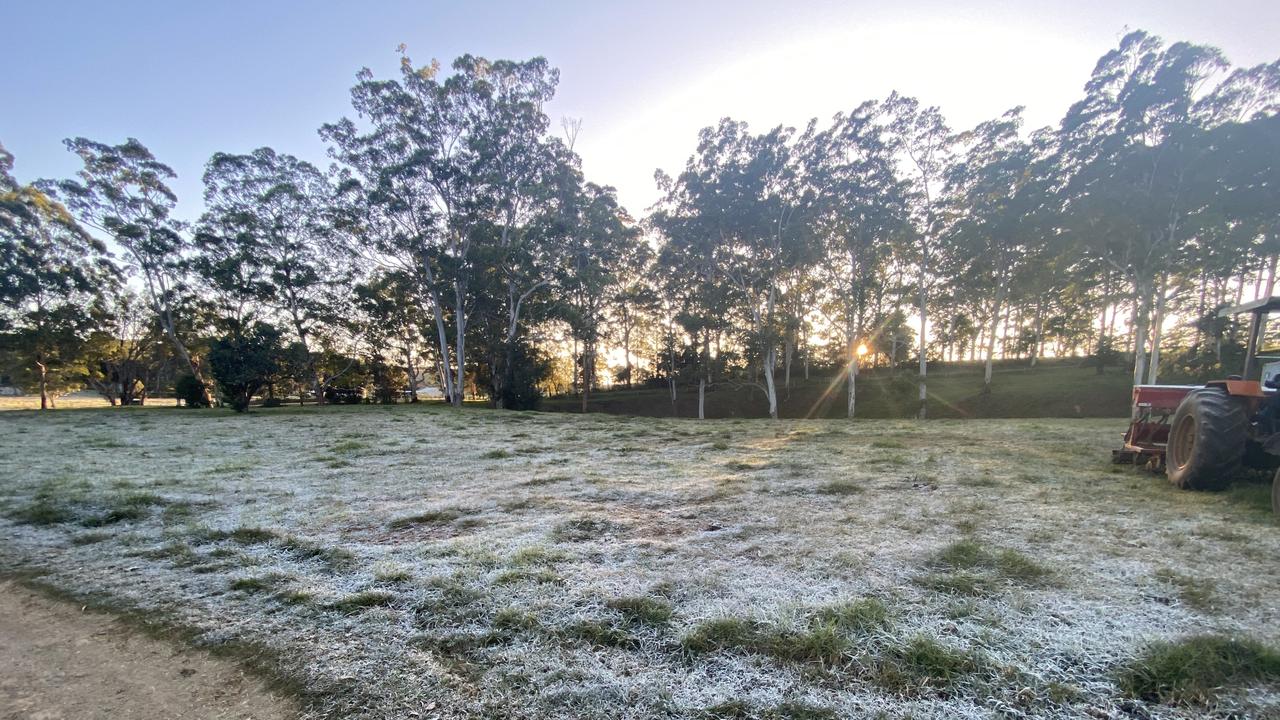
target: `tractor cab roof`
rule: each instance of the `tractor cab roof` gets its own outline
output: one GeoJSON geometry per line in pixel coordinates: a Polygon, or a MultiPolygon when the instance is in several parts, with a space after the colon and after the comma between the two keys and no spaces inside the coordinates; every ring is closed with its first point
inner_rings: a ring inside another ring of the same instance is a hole
{"type": "Polygon", "coordinates": [[[1239,305],[1224,308],[1218,312],[1218,317],[1229,317],[1245,313],[1257,312],[1258,313],[1268,313],[1276,310],[1280,310],[1280,296],[1272,296],[1274,297],[1260,299],[1239,305]]]}

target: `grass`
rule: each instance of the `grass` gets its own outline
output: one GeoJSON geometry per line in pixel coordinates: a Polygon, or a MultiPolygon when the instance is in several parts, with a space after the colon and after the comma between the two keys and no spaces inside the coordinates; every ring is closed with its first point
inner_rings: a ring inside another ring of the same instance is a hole
{"type": "Polygon", "coordinates": [[[586,517],[579,517],[562,522],[555,527],[551,534],[552,539],[558,542],[587,542],[617,532],[618,526],[614,523],[605,519],[586,517]]]}
{"type": "Polygon", "coordinates": [[[903,643],[893,645],[886,649],[876,658],[873,674],[873,681],[881,687],[895,693],[908,696],[918,694],[922,688],[945,689],[970,680],[986,666],[985,660],[971,651],[944,645],[935,638],[924,636],[916,636],[903,643]]]}
{"type": "Polygon", "coordinates": [[[1280,682],[1280,651],[1251,639],[1216,635],[1197,635],[1173,641],[1153,643],[1138,656],[1120,668],[1116,681],[1125,695],[1147,701],[1172,704],[1210,705],[1225,691],[1238,690],[1253,684],[1280,682]]]}
{"type": "Polygon", "coordinates": [[[689,653],[702,654],[723,650],[732,650],[765,655],[784,661],[833,665],[841,662],[852,649],[854,640],[872,631],[884,628],[888,623],[888,611],[882,602],[875,598],[810,609],[795,625],[783,625],[738,617],[725,617],[708,620],[699,624],[680,641],[689,653]]]}
{"type": "Polygon", "coordinates": [[[446,524],[458,519],[472,512],[457,508],[445,508],[397,518],[388,523],[388,528],[393,530],[425,525],[437,525],[446,524]]]}
{"type": "Polygon", "coordinates": [[[115,495],[98,501],[72,495],[59,496],[55,491],[45,489],[34,497],[31,502],[9,514],[20,523],[35,525],[54,525],[74,522],[85,528],[94,528],[140,520],[148,516],[154,507],[166,504],[165,499],[153,493],[139,492],[115,495]]]}
{"type": "Polygon", "coordinates": [[[265,576],[254,576],[239,578],[232,581],[229,585],[229,589],[248,593],[255,593],[264,592],[273,589],[279,578],[276,576],[269,575],[265,576]]]}
{"type": "Polygon", "coordinates": [[[1153,574],[1157,579],[1173,586],[1177,589],[1180,601],[1187,605],[1201,611],[1211,611],[1215,609],[1216,603],[1215,583],[1211,580],[1192,577],[1168,568],[1160,568],[1153,574]]]}
{"type": "Polygon", "coordinates": [[[389,605],[397,598],[393,593],[380,590],[366,590],[346,595],[327,604],[325,608],[349,614],[359,612],[369,608],[389,605]]]}
{"type": "MultiPolygon", "coordinates": [[[[1118,679],[1148,649],[1133,638],[1172,642],[1220,620],[1242,636],[1274,641],[1264,610],[1280,602],[1272,565],[1280,549],[1280,525],[1256,508],[1254,487],[1220,493],[1185,493],[1154,477],[1108,463],[1123,423],[1096,420],[972,421],[683,420],[458,410],[424,405],[261,409],[250,415],[144,409],[11,414],[0,446],[0,565],[110,606],[141,608],[170,632],[211,645],[261,649],[261,670],[304,680],[306,717],[405,717],[434,701],[441,717],[818,718],[989,715],[996,707],[1029,717],[1077,717],[1096,707],[1189,718],[1210,710],[1159,708],[1160,692],[1131,697],[1118,679]],[[116,439],[127,444],[131,462],[109,464],[77,438],[116,439]],[[500,462],[482,455],[501,442],[521,451],[500,462]]],[[[1280,708],[1266,676],[1240,670],[1238,679],[1215,685],[1214,710],[1265,718],[1280,708]]]]}
{"type": "Polygon", "coordinates": [[[816,489],[818,493],[829,495],[851,495],[858,494],[864,491],[864,487],[855,481],[846,479],[835,480],[819,485],[816,489]]]}
{"type": "Polygon", "coordinates": [[[623,617],[632,622],[642,624],[659,626],[668,623],[673,617],[673,609],[670,603],[662,599],[644,596],[611,599],[607,601],[606,606],[621,613],[623,617]]]}
{"type": "Polygon", "coordinates": [[[998,589],[1002,581],[1025,585],[1044,585],[1053,579],[1054,573],[1050,568],[1015,550],[1006,548],[991,548],[975,538],[966,538],[949,544],[934,554],[927,565],[936,571],[917,579],[918,584],[939,592],[973,596],[987,594],[998,589]]]}

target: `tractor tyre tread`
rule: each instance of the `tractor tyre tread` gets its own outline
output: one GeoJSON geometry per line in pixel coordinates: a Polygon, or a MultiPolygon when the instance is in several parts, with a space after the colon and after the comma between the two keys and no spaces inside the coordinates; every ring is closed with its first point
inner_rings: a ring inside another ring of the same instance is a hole
{"type": "Polygon", "coordinates": [[[1175,429],[1186,415],[1195,414],[1195,439],[1188,461],[1179,468],[1172,462],[1167,463],[1168,480],[1175,486],[1190,490],[1221,490],[1228,486],[1241,467],[1245,453],[1249,427],[1249,418],[1242,401],[1217,388],[1202,388],[1189,393],[1179,405],[1170,426],[1175,429]]]}

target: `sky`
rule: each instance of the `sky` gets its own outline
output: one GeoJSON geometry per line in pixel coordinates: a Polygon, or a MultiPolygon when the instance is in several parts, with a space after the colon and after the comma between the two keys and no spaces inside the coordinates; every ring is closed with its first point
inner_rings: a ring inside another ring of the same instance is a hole
{"type": "Polygon", "coordinates": [[[0,141],[14,156],[19,181],[72,175],[78,163],[60,142],[76,135],[114,144],[135,136],[178,173],[179,217],[195,219],[202,210],[202,167],[214,152],[246,152],[265,145],[327,167],[326,147],[316,133],[320,125],[352,114],[348,92],[362,66],[382,77],[395,76],[402,42],[415,63],[447,62],[464,53],[514,59],[543,55],[561,71],[559,91],[548,109],[555,129],[565,117],[582,120],[577,146],[588,179],[617,187],[623,204],[639,216],[657,199],[654,170],[679,171],[695,146],[697,131],[728,115],[761,131],[781,123],[799,127],[896,90],[940,107],[954,128],[966,128],[1022,104],[1029,129],[1056,123],[1082,90],[1096,61],[1129,29],[1142,28],[1168,39],[1217,45],[1237,65],[1251,65],[1280,58],[1280,2],[1232,1],[921,2],[686,1],[614,2],[301,2],[129,2],[3,2],[0,11],[0,141]]]}

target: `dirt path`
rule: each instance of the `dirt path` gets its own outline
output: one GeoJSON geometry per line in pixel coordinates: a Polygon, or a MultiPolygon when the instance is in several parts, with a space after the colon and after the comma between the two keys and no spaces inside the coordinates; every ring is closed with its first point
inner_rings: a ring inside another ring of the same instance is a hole
{"type": "Polygon", "coordinates": [[[109,615],[82,611],[79,607],[47,598],[9,581],[0,581],[0,720],[145,719],[275,720],[296,717],[293,706],[265,690],[261,681],[245,674],[235,663],[199,651],[148,637],[122,626],[109,615]]]}

